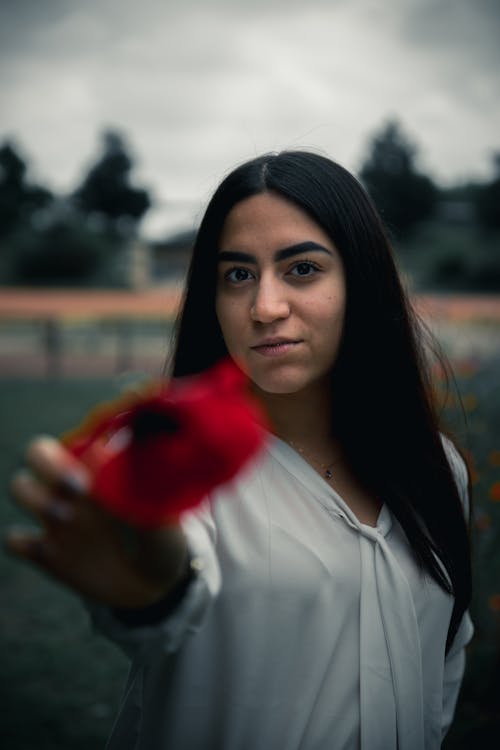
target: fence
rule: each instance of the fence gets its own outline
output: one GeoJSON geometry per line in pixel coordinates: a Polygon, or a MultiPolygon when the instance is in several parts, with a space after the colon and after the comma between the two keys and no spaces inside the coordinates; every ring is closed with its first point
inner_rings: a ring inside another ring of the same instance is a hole
{"type": "Polygon", "coordinates": [[[95,292],[4,290],[0,295],[0,371],[3,376],[45,376],[49,377],[106,375],[133,369],[143,369],[158,375],[163,366],[174,319],[180,302],[180,291],[176,286],[138,293],[115,291],[95,292]]]}
{"type": "MultiPolygon", "coordinates": [[[[169,286],[139,292],[119,291],[17,290],[5,289],[0,292],[0,374],[4,376],[50,377],[107,375],[133,370],[140,370],[156,376],[162,371],[168,349],[174,320],[182,294],[177,286],[169,286]]],[[[500,351],[500,296],[483,297],[479,296],[417,296],[414,301],[417,309],[433,328],[448,350],[458,357],[488,354],[493,350],[500,351]]]]}

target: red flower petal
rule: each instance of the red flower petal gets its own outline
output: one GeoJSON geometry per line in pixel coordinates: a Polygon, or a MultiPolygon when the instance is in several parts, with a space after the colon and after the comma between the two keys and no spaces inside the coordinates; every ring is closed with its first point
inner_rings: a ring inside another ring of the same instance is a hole
{"type": "Polygon", "coordinates": [[[265,420],[261,411],[248,394],[247,379],[231,360],[226,360],[205,373],[152,388],[143,396],[128,397],[101,409],[65,440],[69,450],[90,468],[92,475],[92,496],[113,514],[129,522],[143,526],[156,526],[174,520],[184,511],[196,505],[215,487],[230,480],[259,449],[263,441],[265,420]]]}

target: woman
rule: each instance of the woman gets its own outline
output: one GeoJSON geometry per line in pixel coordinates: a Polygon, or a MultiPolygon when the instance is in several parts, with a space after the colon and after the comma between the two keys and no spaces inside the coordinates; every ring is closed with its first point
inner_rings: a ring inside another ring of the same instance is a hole
{"type": "Polygon", "coordinates": [[[451,442],[442,436],[433,404],[420,327],[406,299],[380,219],[363,189],[346,170],[324,157],[303,151],[261,156],[237,168],[220,184],[206,211],[196,241],[177,338],[172,371],[176,377],[201,372],[228,353],[248,375],[273,427],[262,458],[228,487],[222,487],[197,512],[184,516],[181,526],[154,534],[135,531],[131,546],[85,500],[86,472],[74,463],[68,483],[67,458],[58,444],[41,440],[30,447],[29,460],[39,479],[24,475],[13,482],[19,503],[38,513],[48,527],[42,540],[19,534],[11,540],[12,550],[36,561],[90,599],[95,622],[132,655],[132,666],[124,701],[108,747],[113,748],[315,749],[413,750],[438,748],[451,721],[464,668],[464,649],[473,632],[466,610],[470,599],[470,567],[467,531],[467,470],[451,442]],[[63,489],[76,486],[81,487],[69,503],[63,489]]]}

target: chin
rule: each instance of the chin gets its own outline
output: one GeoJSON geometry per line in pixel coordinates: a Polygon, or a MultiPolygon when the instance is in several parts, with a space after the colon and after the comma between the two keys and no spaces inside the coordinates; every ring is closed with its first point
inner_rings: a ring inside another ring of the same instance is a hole
{"type": "Polygon", "coordinates": [[[282,378],[278,379],[266,378],[251,378],[252,381],[258,390],[265,394],[280,395],[291,395],[299,392],[305,389],[310,384],[303,381],[298,382],[297,379],[289,378],[290,379],[282,378]]]}
{"type": "Polygon", "coordinates": [[[291,395],[308,392],[329,391],[330,389],[331,371],[324,372],[320,371],[311,372],[308,368],[305,373],[303,368],[283,368],[280,373],[279,371],[263,373],[249,372],[248,376],[255,386],[257,391],[259,391],[263,394],[276,395],[291,395]]]}

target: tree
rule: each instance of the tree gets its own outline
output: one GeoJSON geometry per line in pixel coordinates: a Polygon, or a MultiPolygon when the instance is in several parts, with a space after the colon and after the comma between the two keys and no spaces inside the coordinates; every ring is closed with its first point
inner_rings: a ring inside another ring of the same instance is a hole
{"type": "Polygon", "coordinates": [[[83,284],[91,280],[110,254],[109,243],[100,235],[86,226],[81,217],[74,216],[66,218],[57,218],[45,227],[35,232],[29,230],[21,231],[14,236],[15,244],[15,252],[13,262],[14,281],[34,285],[83,284]]]}
{"type": "Polygon", "coordinates": [[[496,230],[500,229],[500,152],[496,152],[493,157],[495,175],[491,182],[481,185],[477,189],[475,202],[477,218],[480,225],[487,230],[496,230]]]}
{"type": "Polygon", "coordinates": [[[26,164],[16,151],[11,143],[5,142],[0,148],[0,237],[6,237],[22,224],[29,223],[35,212],[47,207],[52,201],[53,197],[49,190],[39,186],[30,184],[26,178],[27,169],[26,164]]]}
{"type": "Polygon", "coordinates": [[[360,171],[360,177],[377,206],[386,224],[400,237],[407,236],[417,224],[432,215],[437,201],[437,189],[430,178],[418,172],[415,165],[417,150],[404,133],[399,123],[395,120],[390,120],[371,140],[369,153],[360,171]]]}
{"type": "Polygon", "coordinates": [[[103,134],[103,149],[102,154],[96,164],[90,169],[81,186],[77,188],[73,196],[74,204],[80,212],[87,216],[98,216],[112,229],[118,229],[120,225],[120,220],[127,219],[134,224],[138,222],[151,204],[150,197],[145,190],[133,187],[130,183],[130,174],[133,164],[132,160],[127,151],[126,145],[121,135],[115,131],[108,131],[103,134]]]}

